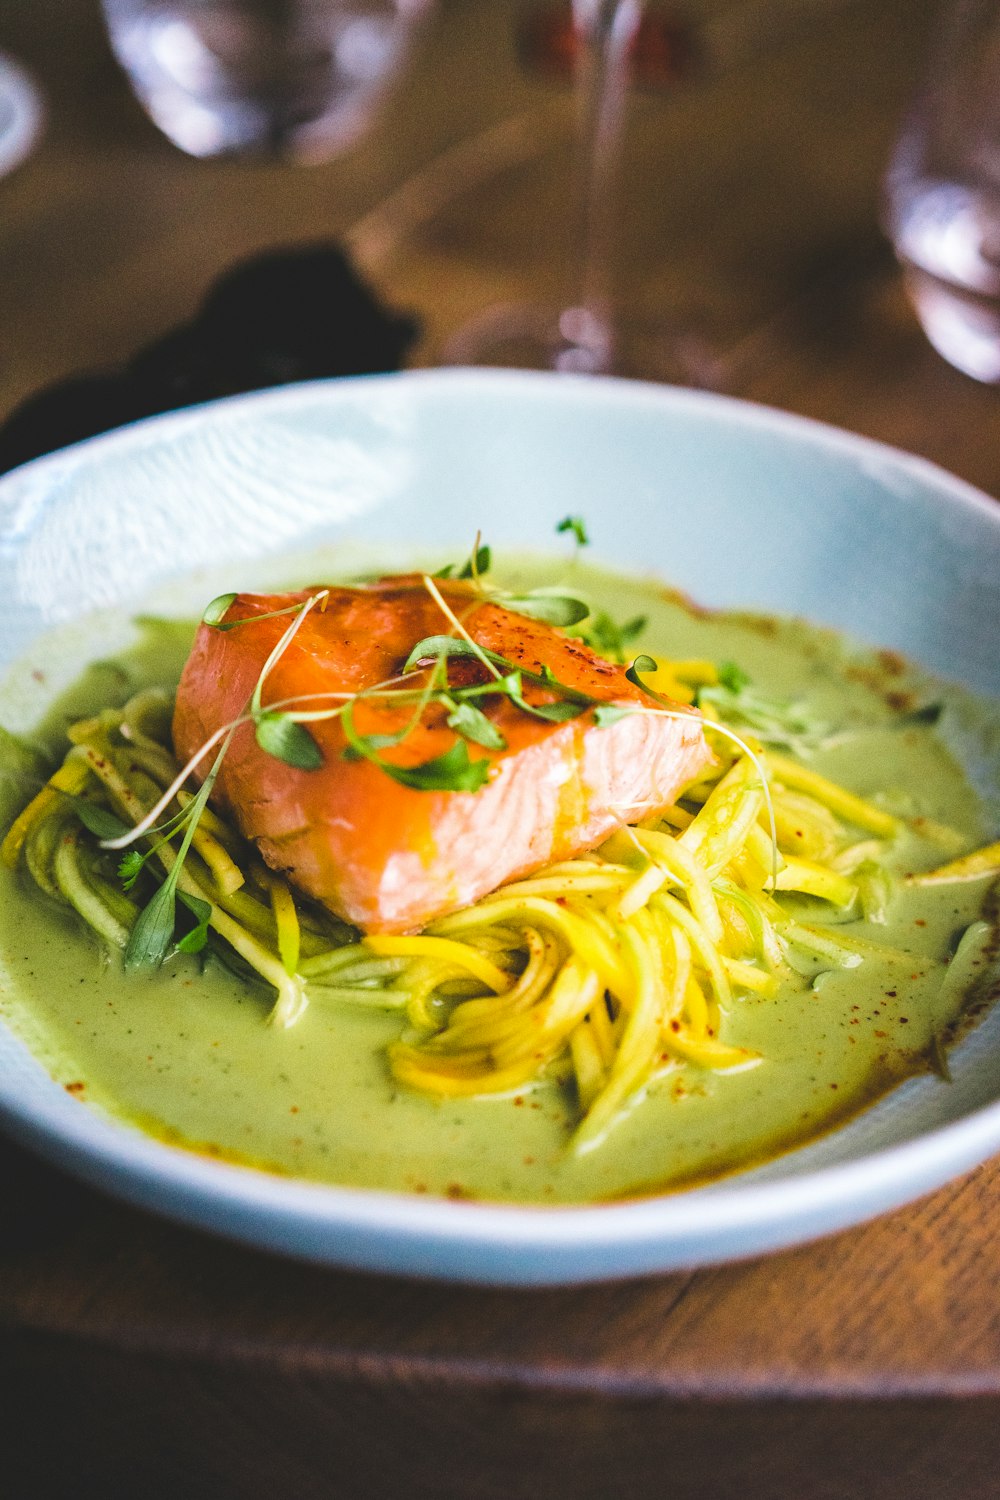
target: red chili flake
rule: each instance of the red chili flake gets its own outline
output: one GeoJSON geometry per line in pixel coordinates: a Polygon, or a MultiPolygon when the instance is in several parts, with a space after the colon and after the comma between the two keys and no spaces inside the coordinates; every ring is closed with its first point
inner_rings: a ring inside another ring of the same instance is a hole
{"type": "Polygon", "coordinates": [[[874,1035],[879,1038],[885,1038],[888,1034],[883,1030],[876,1030],[874,1031],[874,1035]]]}
{"type": "Polygon", "coordinates": [[[681,1028],[679,1020],[673,1019],[670,1024],[672,1032],[679,1033],[681,1028]]]}
{"type": "Polygon", "coordinates": [[[894,998],[898,995],[896,990],[888,990],[884,993],[888,996],[886,997],[894,998]]]}
{"type": "Polygon", "coordinates": [[[523,1096],[515,1096],[513,1101],[514,1105],[519,1107],[524,1105],[524,1100],[523,1096]]]}
{"type": "Polygon", "coordinates": [[[905,1016],[900,1016],[899,1019],[900,1024],[909,1024],[909,1018],[905,1016]]]}
{"type": "Polygon", "coordinates": [[[64,1085],[65,1091],[73,1095],[83,1093],[86,1087],[85,1082],[81,1081],[74,1081],[64,1085]]]}
{"type": "Polygon", "coordinates": [[[926,927],[927,924],[925,919],[915,919],[914,925],[917,925],[919,927],[926,927]]]}
{"type": "Polygon", "coordinates": [[[831,1090],[838,1090],[839,1086],[837,1082],[831,1082],[829,1086],[831,1090]]]}
{"type": "Polygon", "coordinates": [[[289,1111],[292,1115],[299,1113],[299,1106],[292,1105],[289,1111]]]}

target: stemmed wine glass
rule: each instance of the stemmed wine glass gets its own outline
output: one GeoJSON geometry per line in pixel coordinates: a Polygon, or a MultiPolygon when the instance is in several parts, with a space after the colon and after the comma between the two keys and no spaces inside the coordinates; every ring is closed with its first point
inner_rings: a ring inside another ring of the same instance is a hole
{"type": "Polygon", "coordinates": [[[591,373],[655,374],[660,378],[679,378],[700,383],[697,341],[683,340],[664,329],[655,370],[630,368],[620,325],[613,311],[610,282],[616,210],[615,199],[630,69],[629,56],[643,16],[643,0],[573,0],[575,50],[577,215],[575,294],[569,305],[558,307],[535,303],[509,303],[489,309],[450,337],[443,355],[448,363],[501,365],[591,373]]]}
{"type": "Polygon", "coordinates": [[[995,0],[959,0],[942,14],[926,77],[905,120],[885,177],[884,221],[903,269],[906,288],[930,342],[951,364],[979,381],[1000,385],[1000,109],[1000,7],[995,0]]]}

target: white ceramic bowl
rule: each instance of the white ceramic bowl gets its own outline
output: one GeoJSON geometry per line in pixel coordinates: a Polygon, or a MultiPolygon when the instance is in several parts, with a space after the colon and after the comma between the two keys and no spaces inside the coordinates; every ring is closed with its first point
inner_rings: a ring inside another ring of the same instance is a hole
{"type": "MultiPolygon", "coordinates": [[[[798,613],[908,654],[929,668],[1000,699],[1000,505],[920,460],[786,415],[704,394],[607,381],[451,370],[289,387],[145,422],[31,464],[0,482],[0,667],[16,659],[39,631],[105,605],[135,608],[173,579],[201,569],[201,598],[213,577],[258,570],[272,554],[343,536],[393,546],[405,541],[452,547],[485,519],[497,547],[550,547],[552,519],[571,512],[586,515],[596,560],[659,574],[709,604],[798,613]]],[[[567,1282],[626,1276],[746,1256],[843,1228],[927,1192],[1000,1150],[1000,1014],[994,1012],[957,1049],[952,1087],[917,1077],[826,1138],[718,1185],[631,1203],[544,1209],[445,1201],[313,1185],[207,1160],[156,1142],[70,1099],[12,1034],[0,1027],[0,1119],[21,1139],[80,1175],[149,1208],[255,1244],[338,1265],[498,1284],[567,1282]]]]}

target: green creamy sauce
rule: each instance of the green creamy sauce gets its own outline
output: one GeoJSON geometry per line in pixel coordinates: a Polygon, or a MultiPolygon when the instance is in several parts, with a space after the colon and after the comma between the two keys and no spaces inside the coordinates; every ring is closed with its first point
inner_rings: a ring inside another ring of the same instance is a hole
{"type": "MultiPolygon", "coordinates": [[[[598,1149],[576,1158],[565,1149],[576,1103],[552,1081],[507,1097],[443,1102],[401,1089],[389,1075],[384,1049],[402,1028],[400,1014],[326,1001],[318,989],[302,1021],[286,1032],[267,1026],[268,997],[212,963],[177,955],[158,972],[129,979],[77,920],[8,870],[0,870],[0,1013],[58,1079],[89,1103],[174,1144],[286,1174],[335,1183],[455,1196],[543,1203],[612,1199],[711,1178],[798,1145],[850,1116],[902,1078],[924,1068],[936,1037],[951,1035],[967,1006],[961,987],[942,983],[959,934],[980,915],[987,883],[900,890],[885,927],[842,927],[908,952],[905,963],[872,957],[855,969],[792,977],[776,999],[744,998],[724,1017],[723,1040],[760,1052],[765,1061],[749,1071],[717,1076],[683,1064],[655,1080],[598,1149]]],[[[945,742],[978,746],[996,783],[996,715],[961,691],[916,678],[892,658],[851,657],[836,636],[795,622],[702,615],[654,585],[578,568],[573,581],[619,621],[643,612],[649,621],[638,648],[673,656],[738,662],[761,691],[802,702],[842,734],[809,763],[865,796],[884,794],[893,810],[931,818],[961,831],[968,849],[996,837],[996,812],[975,795],[945,742]],[[948,703],[937,727],[903,711],[931,699],[948,703]]],[[[190,643],[191,627],[147,622],[136,627],[131,646],[60,693],[37,736],[55,749],[64,723],[153,683],[175,683],[190,643]]],[[[0,694],[0,722],[23,683],[60,672],[57,642],[40,645],[0,694]]],[[[4,828],[34,788],[9,749],[0,786],[0,822],[4,828]]],[[[953,856],[908,831],[892,855],[899,872],[933,868],[953,856]]],[[[520,564],[518,583],[544,581],[552,566],[520,564]]]]}

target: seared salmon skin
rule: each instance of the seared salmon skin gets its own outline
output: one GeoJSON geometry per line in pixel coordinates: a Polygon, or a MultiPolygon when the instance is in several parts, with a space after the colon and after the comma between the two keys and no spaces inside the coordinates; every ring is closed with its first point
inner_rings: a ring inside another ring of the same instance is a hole
{"type": "MultiPolygon", "coordinates": [[[[249,721],[236,730],[213,789],[213,798],[229,811],[269,865],[348,922],[368,932],[406,932],[472,902],[509,880],[596,846],[617,828],[663,810],[713,759],[696,712],[679,717],[633,712],[598,725],[593,705],[562,723],[542,720],[499,693],[475,698],[504,748],[467,744],[470,760],[486,759],[488,776],[478,790],[426,790],[401,784],[371,760],[351,755],[339,716],[308,724],[323,761],[316,769],[298,769],[260,748],[249,721]]],[[[393,767],[415,767],[451,751],[457,742],[447,705],[432,699],[416,721],[412,697],[405,703],[369,691],[398,679],[415,645],[426,637],[458,634],[418,574],[358,587],[332,587],[310,611],[263,681],[262,705],[336,709],[351,694],[354,729],[361,736],[380,736],[378,754],[393,767]],[[411,725],[395,744],[385,741],[411,725]]],[[[273,595],[238,594],[224,615],[225,631],[202,623],[179,684],[173,727],[176,754],[186,762],[217,730],[244,714],[264,666],[294,617],[260,618],[305,602],[318,590],[273,595]]],[[[536,677],[550,671],[563,687],[603,703],[649,707],[649,701],[620,668],[547,624],[511,611],[460,581],[438,581],[436,586],[472,641],[536,677]]],[[[489,682],[489,671],[479,660],[468,656],[446,663],[452,687],[489,682]]],[[[523,701],[536,707],[559,701],[560,691],[523,677],[523,701]]],[[[430,667],[417,667],[401,686],[411,689],[425,685],[430,667]]]]}

